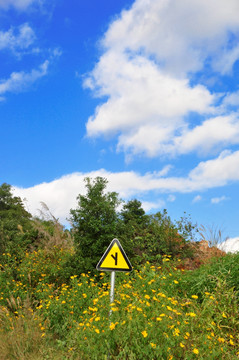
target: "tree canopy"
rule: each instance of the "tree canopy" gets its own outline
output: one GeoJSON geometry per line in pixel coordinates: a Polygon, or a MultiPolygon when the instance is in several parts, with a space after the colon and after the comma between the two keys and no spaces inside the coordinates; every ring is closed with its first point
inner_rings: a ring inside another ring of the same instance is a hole
{"type": "Polygon", "coordinates": [[[20,197],[13,196],[11,186],[5,183],[0,186],[0,250],[1,254],[7,251],[8,252],[13,255],[20,254],[33,240],[35,234],[34,233],[30,219],[31,219],[31,214],[25,210],[23,203],[20,197]]]}
{"type": "Polygon", "coordinates": [[[85,179],[87,194],[82,196],[81,194],[77,197],[78,203],[78,207],[70,211],[71,215],[70,219],[73,227],[74,239],[76,249],[77,257],[84,270],[94,270],[100,258],[112,239],[116,236],[118,223],[117,208],[120,203],[117,192],[106,192],[106,187],[108,182],[106,178],[98,177],[93,180],[87,177],[85,179]]]}

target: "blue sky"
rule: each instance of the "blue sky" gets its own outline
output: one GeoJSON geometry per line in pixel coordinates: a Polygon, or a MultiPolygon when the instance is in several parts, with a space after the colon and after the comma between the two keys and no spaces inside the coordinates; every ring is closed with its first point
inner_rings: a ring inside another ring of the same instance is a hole
{"type": "Polygon", "coordinates": [[[37,215],[41,200],[45,202],[55,216],[65,223],[71,208],[75,208],[77,195],[84,192],[84,177],[104,176],[109,179],[108,190],[117,191],[123,200],[139,198],[147,212],[156,212],[166,208],[172,219],[180,219],[185,210],[197,224],[222,229],[224,237],[239,237],[238,219],[239,143],[239,91],[238,87],[239,71],[239,0],[122,0],[54,1],[34,0],[0,0],[0,108],[1,134],[0,183],[6,182],[14,186],[14,193],[24,198],[28,210],[37,215]]]}

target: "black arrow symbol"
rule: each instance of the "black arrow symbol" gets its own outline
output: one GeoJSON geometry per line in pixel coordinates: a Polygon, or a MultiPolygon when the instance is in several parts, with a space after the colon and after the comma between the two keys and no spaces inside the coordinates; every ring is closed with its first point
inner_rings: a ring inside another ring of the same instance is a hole
{"type": "Polygon", "coordinates": [[[116,251],[114,256],[112,253],[111,257],[114,259],[115,263],[115,266],[117,266],[118,254],[116,251]]]}

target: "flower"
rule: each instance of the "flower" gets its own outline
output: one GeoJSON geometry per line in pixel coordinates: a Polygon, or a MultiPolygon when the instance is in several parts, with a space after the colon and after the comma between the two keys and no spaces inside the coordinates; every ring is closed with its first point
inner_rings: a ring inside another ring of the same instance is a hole
{"type": "Polygon", "coordinates": [[[152,343],[149,344],[152,346],[153,350],[154,349],[156,348],[156,344],[152,343]]]}
{"type": "Polygon", "coordinates": [[[197,355],[198,353],[199,355],[199,350],[196,348],[194,348],[193,351],[193,353],[197,355]]]}
{"type": "Polygon", "coordinates": [[[113,330],[115,328],[116,324],[112,323],[110,325],[110,330],[113,330]]]}
{"type": "Polygon", "coordinates": [[[180,330],[177,328],[175,328],[173,334],[175,336],[179,336],[180,330]]]}
{"type": "Polygon", "coordinates": [[[194,299],[198,299],[198,297],[199,296],[195,295],[190,296],[194,299]]]}
{"type": "Polygon", "coordinates": [[[141,332],[145,339],[148,335],[147,330],[146,332],[145,330],[141,332]]]}

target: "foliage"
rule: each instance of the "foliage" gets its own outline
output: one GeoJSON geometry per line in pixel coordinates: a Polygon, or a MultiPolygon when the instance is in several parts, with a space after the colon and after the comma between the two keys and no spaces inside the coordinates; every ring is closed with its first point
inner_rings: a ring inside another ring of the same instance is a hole
{"type": "Polygon", "coordinates": [[[184,222],[179,222],[176,224],[174,224],[168,215],[166,209],[164,209],[163,212],[158,212],[154,215],[148,216],[148,220],[145,227],[143,232],[140,238],[140,246],[141,252],[148,261],[153,262],[159,262],[162,256],[162,255],[169,254],[174,257],[179,256],[182,258],[189,256],[193,256],[192,249],[187,239],[191,230],[192,229],[188,226],[189,222],[188,223],[184,218],[184,222]],[[180,231],[182,234],[181,236],[180,231]]]}
{"type": "MultiPolygon", "coordinates": [[[[4,259],[2,254],[6,253],[10,254],[11,259],[15,257],[20,259],[26,248],[28,248],[33,245],[37,237],[37,233],[34,229],[30,220],[31,216],[25,209],[23,205],[22,200],[18,197],[13,196],[11,190],[11,186],[5,183],[0,186],[0,255],[0,261],[4,263],[4,259]]],[[[8,263],[10,260],[8,257],[8,263]]]]}
{"type": "Polygon", "coordinates": [[[124,204],[121,211],[117,213],[117,208],[120,203],[117,193],[106,192],[107,180],[102,178],[91,179],[86,178],[86,195],[78,195],[78,208],[71,211],[72,231],[65,230],[44,203],[42,217],[32,219],[29,213],[24,209],[21,199],[13,196],[9,185],[3,184],[0,188],[0,245],[2,250],[0,262],[0,351],[2,360],[16,359],[21,360],[70,359],[74,360],[95,359],[99,360],[110,359],[161,359],[165,360],[182,359],[237,359],[239,355],[239,314],[238,309],[239,295],[239,254],[231,254],[216,259],[194,271],[185,271],[180,260],[188,256],[193,257],[190,243],[197,229],[185,215],[174,224],[165,210],[154,215],[146,215],[139,200],[133,199],[124,204]],[[129,274],[116,273],[115,301],[109,307],[109,274],[92,272],[106,248],[114,237],[118,237],[133,265],[134,271],[129,274]],[[109,309],[111,309],[111,316],[109,324],[109,309]]]}
{"type": "MultiPolygon", "coordinates": [[[[38,360],[53,359],[73,359],[77,360],[92,359],[140,359],[213,359],[237,359],[239,354],[239,324],[238,299],[235,292],[220,273],[216,274],[217,280],[215,289],[209,292],[207,287],[201,286],[200,293],[196,294],[185,288],[185,279],[193,281],[195,272],[178,270],[180,259],[172,260],[171,256],[162,256],[162,266],[155,266],[149,263],[129,274],[117,274],[115,288],[115,301],[109,307],[109,274],[100,272],[101,282],[97,282],[96,277],[87,273],[71,276],[69,282],[61,284],[53,283],[54,279],[50,274],[54,274],[56,268],[64,265],[66,250],[58,251],[54,250],[54,255],[43,253],[41,249],[37,254],[27,254],[24,262],[19,269],[19,282],[8,281],[11,285],[11,296],[5,292],[6,281],[1,281],[4,272],[0,273],[0,322],[1,326],[0,347],[3,360],[12,359],[24,360],[33,358],[38,360]],[[28,272],[32,275],[36,281],[29,281],[28,272]],[[109,322],[109,308],[113,311],[109,322]],[[6,341],[5,348],[2,341],[6,341]]],[[[228,255],[227,263],[236,261],[233,256],[228,255]]]]}
{"type": "Polygon", "coordinates": [[[133,199],[124,204],[120,213],[119,216],[118,236],[123,247],[127,254],[135,263],[140,262],[140,258],[142,254],[142,239],[147,231],[147,226],[149,217],[146,215],[144,210],[140,201],[133,199]]]}
{"type": "Polygon", "coordinates": [[[219,281],[224,281],[227,283],[229,288],[233,288],[239,300],[239,253],[234,254],[228,254],[224,256],[217,258],[212,259],[209,263],[205,265],[200,267],[193,272],[193,278],[189,271],[184,278],[184,287],[186,291],[190,294],[194,293],[201,297],[204,291],[214,292],[218,284],[218,279],[222,279],[219,281]]]}
{"type": "Polygon", "coordinates": [[[79,273],[85,271],[91,271],[95,269],[97,263],[112,239],[116,237],[117,233],[118,219],[116,210],[120,202],[118,198],[118,194],[114,192],[105,192],[108,181],[104,178],[98,177],[92,181],[89,177],[85,179],[87,192],[86,195],[80,195],[77,197],[78,201],[78,205],[77,209],[71,211],[71,220],[73,228],[74,240],[76,251],[74,258],[71,262],[72,264],[73,262],[79,273]]]}

